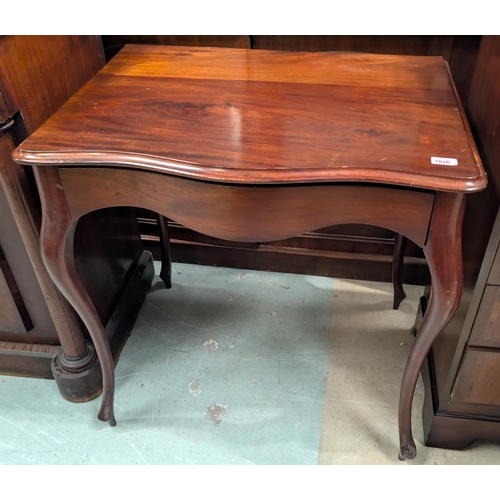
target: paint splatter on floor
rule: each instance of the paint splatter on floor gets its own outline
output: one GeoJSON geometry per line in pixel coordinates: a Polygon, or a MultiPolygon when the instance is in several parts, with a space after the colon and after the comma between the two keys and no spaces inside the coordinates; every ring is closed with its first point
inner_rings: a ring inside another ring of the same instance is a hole
{"type": "Polygon", "coordinates": [[[222,404],[216,403],[208,406],[205,416],[206,419],[212,421],[216,426],[220,425],[222,421],[221,417],[227,413],[227,404],[222,404]]]}
{"type": "Polygon", "coordinates": [[[218,347],[218,342],[212,339],[210,339],[203,344],[206,351],[210,354],[215,351],[218,347]]]}
{"type": "Polygon", "coordinates": [[[201,393],[201,386],[199,380],[195,379],[188,385],[188,388],[191,394],[196,397],[197,396],[201,393]]]}

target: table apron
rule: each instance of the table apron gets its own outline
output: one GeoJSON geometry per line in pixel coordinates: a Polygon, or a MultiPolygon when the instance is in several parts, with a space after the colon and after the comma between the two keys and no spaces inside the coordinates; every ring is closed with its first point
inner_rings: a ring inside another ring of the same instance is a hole
{"type": "Polygon", "coordinates": [[[356,223],[380,226],[403,234],[421,247],[425,245],[435,197],[435,193],[384,185],[329,184],[301,185],[297,184],[269,185],[222,184],[124,168],[73,168],[59,168],[60,178],[72,218],[76,220],[87,213],[100,209],[119,206],[130,206],[152,210],[203,234],[222,239],[234,241],[260,242],[284,239],[310,231],[337,224],[356,223]]]}

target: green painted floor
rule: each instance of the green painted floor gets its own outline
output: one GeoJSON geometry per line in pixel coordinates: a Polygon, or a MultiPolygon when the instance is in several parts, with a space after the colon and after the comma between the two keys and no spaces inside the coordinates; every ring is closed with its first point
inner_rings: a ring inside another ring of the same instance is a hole
{"type": "Polygon", "coordinates": [[[307,276],[174,264],[172,290],[166,290],[162,282],[156,278],[117,366],[116,414],[118,425],[114,429],[96,419],[100,398],[80,405],[63,401],[53,381],[0,376],[0,464],[408,464],[500,464],[500,446],[480,441],[460,452],[424,447],[420,413],[423,400],[422,385],[417,386],[413,416],[418,455],[415,460],[402,463],[397,460],[397,404],[402,370],[413,339],[410,335],[421,291],[420,287],[406,287],[408,297],[397,312],[392,310],[392,285],[307,276]]]}
{"type": "Polygon", "coordinates": [[[174,264],[173,288],[167,291],[157,277],[117,366],[116,414],[118,425],[113,429],[95,419],[100,400],[82,404],[72,404],[62,400],[53,381],[0,377],[0,462],[14,464],[317,464],[328,358],[328,334],[332,303],[333,279],[174,264]]]}

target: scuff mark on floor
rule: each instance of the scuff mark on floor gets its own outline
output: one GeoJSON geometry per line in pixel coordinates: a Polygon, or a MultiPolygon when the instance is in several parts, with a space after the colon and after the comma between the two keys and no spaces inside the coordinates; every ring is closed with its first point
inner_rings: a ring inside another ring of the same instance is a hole
{"type": "Polygon", "coordinates": [[[177,352],[188,353],[192,352],[195,349],[191,348],[174,348],[173,350],[177,352]]]}
{"type": "Polygon", "coordinates": [[[217,403],[208,406],[205,416],[206,419],[212,421],[216,427],[217,426],[220,425],[222,421],[221,417],[227,413],[227,404],[221,404],[217,403]]]}
{"type": "Polygon", "coordinates": [[[191,394],[196,397],[197,396],[201,393],[201,386],[199,380],[195,379],[190,383],[188,384],[188,388],[191,394]]]}
{"type": "Polygon", "coordinates": [[[211,355],[213,351],[215,351],[218,347],[218,342],[212,339],[209,339],[211,340],[205,341],[203,345],[206,351],[211,355]]]}

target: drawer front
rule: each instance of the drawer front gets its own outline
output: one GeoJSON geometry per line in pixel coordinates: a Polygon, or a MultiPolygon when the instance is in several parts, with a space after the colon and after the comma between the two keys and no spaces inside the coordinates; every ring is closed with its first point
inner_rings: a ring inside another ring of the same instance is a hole
{"type": "Polygon", "coordinates": [[[500,348],[500,286],[486,286],[481,302],[472,330],[468,345],[472,347],[500,348]]]}
{"type": "Polygon", "coordinates": [[[459,371],[449,407],[450,411],[455,411],[463,413],[480,414],[490,416],[500,416],[500,352],[496,351],[489,351],[472,349],[468,348],[466,354],[459,371]]]}

